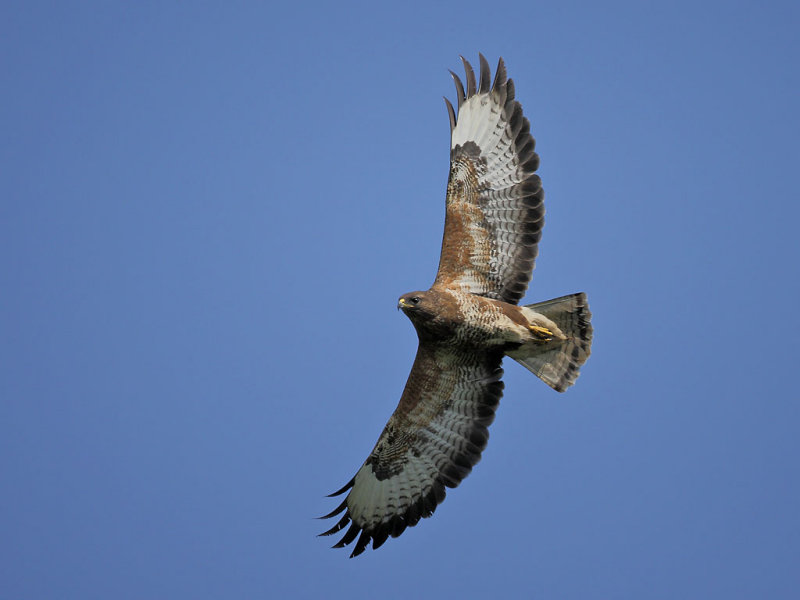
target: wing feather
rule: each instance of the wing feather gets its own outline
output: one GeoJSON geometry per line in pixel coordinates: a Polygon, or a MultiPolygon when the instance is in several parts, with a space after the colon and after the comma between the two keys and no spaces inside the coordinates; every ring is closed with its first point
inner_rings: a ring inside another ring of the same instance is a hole
{"type": "Polygon", "coordinates": [[[489,89],[491,77],[490,68],[488,63],[486,59],[483,55],[479,53],[480,72],[479,91],[481,94],[485,94],[489,92],[489,89]]]}
{"type": "Polygon", "coordinates": [[[445,96],[444,100],[448,111],[450,126],[451,134],[456,124],[456,116],[455,111],[450,101],[445,96]]]}
{"type": "Polygon", "coordinates": [[[454,81],[456,91],[457,105],[459,109],[466,99],[465,91],[462,83],[460,79],[456,73],[451,70],[450,73],[454,81]]]}
{"type": "Polygon", "coordinates": [[[467,85],[467,97],[474,96],[477,90],[475,74],[473,69],[470,63],[461,55],[461,59],[465,70],[467,85]]]}
{"type": "Polygon", "coordinates": [[[349,492],[343,504],[324,518],[330,518],[345,512],[336,525],[321,535],[331,535],[350,525],[344,536],[334,547],[343,547],[357,540],[351,556],[361,554],[371,539],[374,549],[383,544],[389,536],[396,537],[423,518],[430,517],[446,495],[445,487],[455,487],[470,473],[488,442],[488,427],[493,420],[502,392],[501,352],[473,352],[421,343],[402,397],[370,455],[354,477],[339,493],[349,492]]]}
{"type": "Polygon", "coordinates": [[[441,257],[435,284],[517,304],[527,288],[535,261],[544,220],[544,195],[539,177],[535,174],[539,161],[529,123],[515,97],[513,81],[507,78],[504,62],[500,59],[491,89],[489,85],[491,75],[486,59],[480,54],[480,79],[477,83],[472,66],[463,58],[467,84],[466,93],[459,78],[454,73],[458,110],[454,128],[451,113],[451,162],[446,204],[447,210],[441,257]]]}

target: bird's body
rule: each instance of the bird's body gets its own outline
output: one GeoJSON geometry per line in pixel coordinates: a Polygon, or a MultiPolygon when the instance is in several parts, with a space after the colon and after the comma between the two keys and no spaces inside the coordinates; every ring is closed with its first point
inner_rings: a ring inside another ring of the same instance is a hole
{"type": "Polygon", "coordinates": [[[399,305],[415,326],[420,340],[440,345],[464,348],[470,346],[486,351],[498,349],[505,351],[514,350],[527,343],[542,343],[552,337],[565,339],[554,322],[532,309],[456,290],[439,289],[435,286],[426,292],[413,292],[400,298],[399,305]],[[411,302],[413,298],[419,298],[418,303],[411,302]]]}
{"type": "Polygon", "coordinates": [[[445,497],[446,487],[455,488],[480,459],[503,390],[501,362],[506,355],[528,368],[555,390],[562,391],[574,383],[581,366],[589,356],[592,336],[591,317],[584,293],[519,307],[531,276],[544,220],[543,191],[536,171],[539,161],[521,105],[514,100],[514,83],[506,77],[502,58],[492,85],[487,61],[480,55],[480,81],[476,80],[472,67],[464,60],[467,86],[453,73],[458,99],[458,115],[447,101],[451,130],[450,173],[447,186],[445,227],[438,273],[430,290],[403,294],[397,305],[411,319],[419,338],[418,351],[401,399],[368,458],[350,482],[332,496],[348,492],[343,502],[325,518],[345,513],[324,536],[349,528],[335,548],[357,541],[351,557],[360,554],[371,540],[374,549],[432,513],[445,497]]]}

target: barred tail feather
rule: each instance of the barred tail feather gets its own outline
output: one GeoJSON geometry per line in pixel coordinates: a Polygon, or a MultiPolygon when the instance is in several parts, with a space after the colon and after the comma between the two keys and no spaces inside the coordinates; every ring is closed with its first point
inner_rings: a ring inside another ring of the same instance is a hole
{"type": "Polygon", "coordinates": [[[555,323],[567,338],[563,340],[554,339],[543,344],[539,343],[526,344],[515,350],[508,352],[509,356],[527,368],[555,390],[562,392],[574,383],[578,376],[580,368],[590,355],[593,332],[591,322],[591,313],[584,293],[578,293],[535,304],[527,305],[527,307],[543,315],[555,323]]]}

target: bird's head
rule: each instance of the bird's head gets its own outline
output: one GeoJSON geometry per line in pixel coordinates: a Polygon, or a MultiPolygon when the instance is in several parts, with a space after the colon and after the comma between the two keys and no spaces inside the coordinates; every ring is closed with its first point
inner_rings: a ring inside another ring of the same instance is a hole
{"type": "Polygon", "coordinates": [[[405,294],[399,298],[397,306],[412,322],[420,335],[429,329],[436,317],[435,302],[430,292],[415,291],[405,294]]]}
{"type": "Polygon", "coordinates": [[[410,319],[413,314],[423,313],[427,305],[427,293],[420,291],[407,293],[400,297],[398,301],[398,309],[401,309],[410,319]]]}
{"type": "Polygon", "coordinates": [[[453,324],[448,317],[448,309],[454,309],[448,303],[449,295],[434,290],[409,292],[398,299],[398,307],[411,321],[420,337],[431,337],[435,339],[446,338],[452,335],[453,324]]]}

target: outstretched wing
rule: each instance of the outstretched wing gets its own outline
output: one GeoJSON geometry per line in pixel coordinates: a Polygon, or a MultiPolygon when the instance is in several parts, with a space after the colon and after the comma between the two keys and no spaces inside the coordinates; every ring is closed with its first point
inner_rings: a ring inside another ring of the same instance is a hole
{"type": "Polygon", "coordinates": [[[514,98],[513,80],[507,79],[503,59],[499,61],[494,81],[490,89],[490,71],[486,59],[480,54],[480,78],[478,84],[471,65],[462,57],[466,73],[466,92],[460,79],[452,72],[457,92],[458,114],[446,98],[451,123],[451,161],[446,200],[446,218],[440,262],[435,284],[516,304],[523,296],[530,280],[544,221],[543,192],[540,179],[535,173],[539,163],[528,121],[523,115],[521,106],[514,98]]]}
{"type": "Polygon", "coordinates": [[[332,496],[350,491],[339,507],[323,518],[329,518],[344,512],[337,524],[321,535],[331,535],[350,525],[343,537],[334,547],[344,547],[358,538],[351,557],[362,553],[371,540],[375,550],[390,536],[397,537],[409,526],[413,526],[422,518],[430,516],[445,497],[445,487],[455,487],[464,479],[479,460],[488,440],[488,427],[492,422],[503,390],[501,362],[503,353],[469,353],[421,342],[407,383],[398,406],[388,422],[370,455],[351,481],[332,496]]]}

